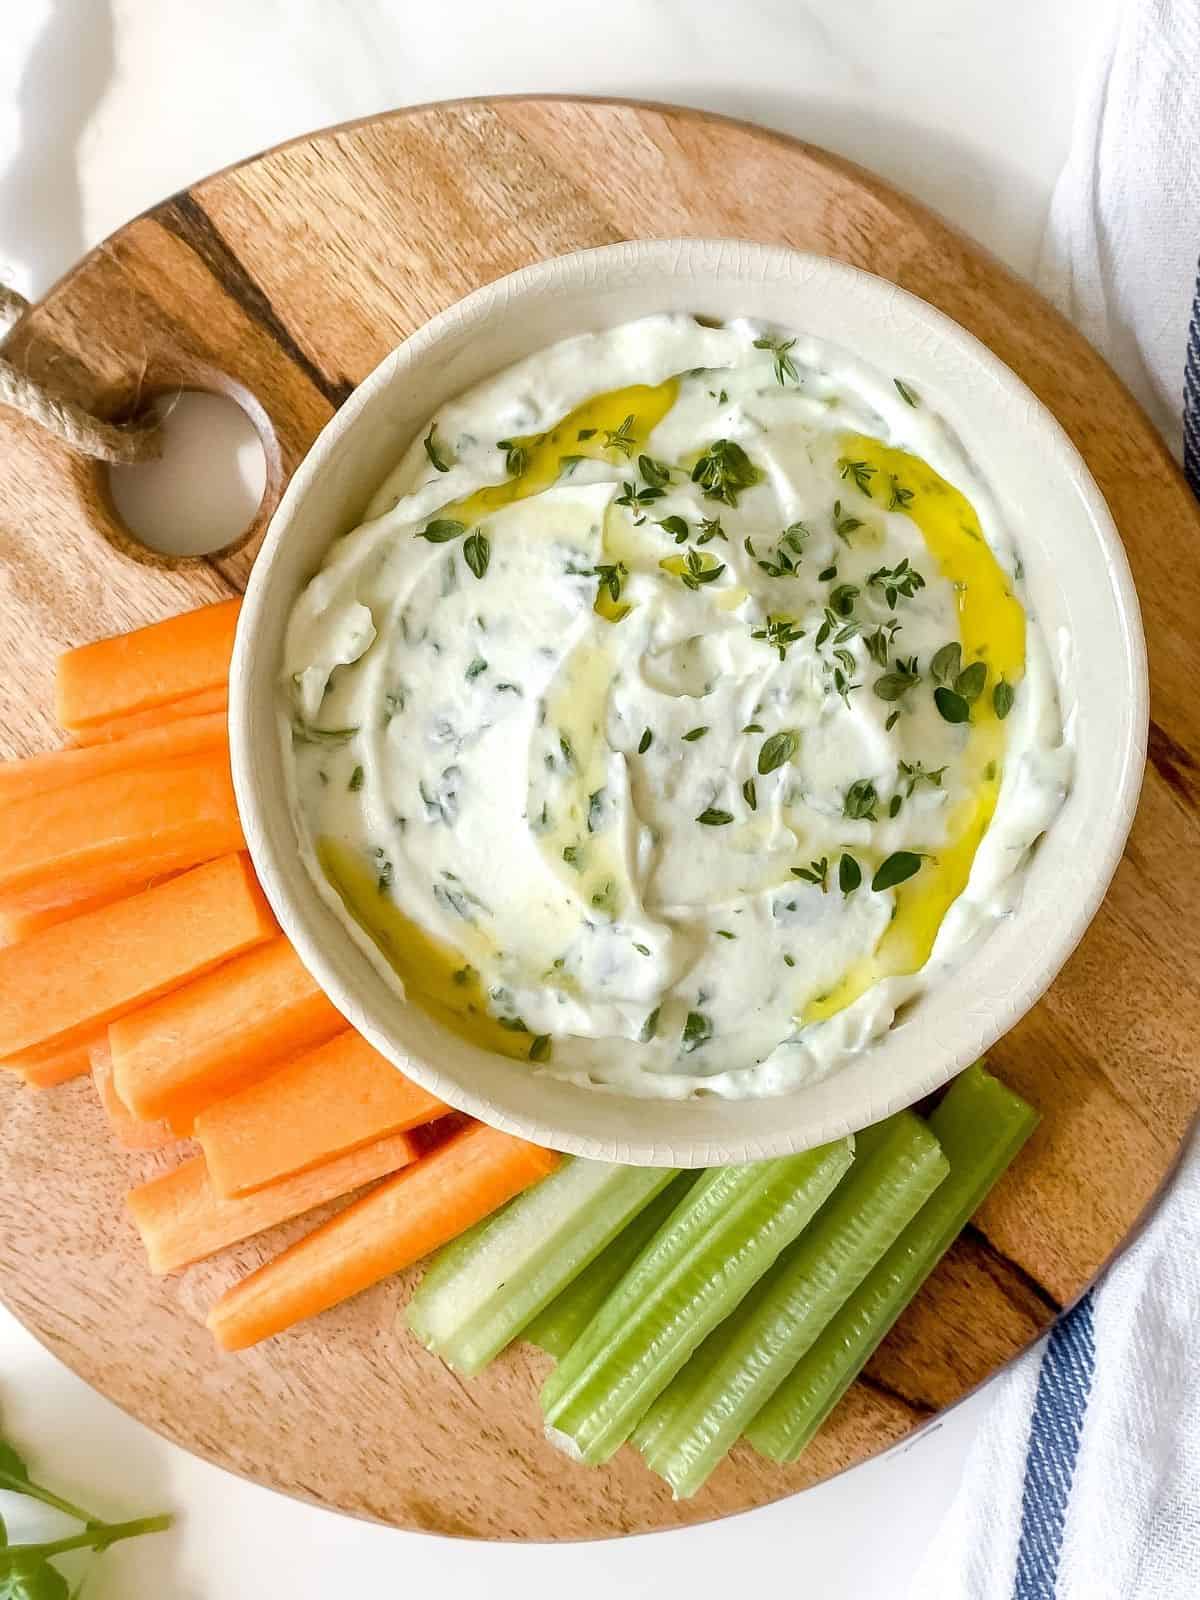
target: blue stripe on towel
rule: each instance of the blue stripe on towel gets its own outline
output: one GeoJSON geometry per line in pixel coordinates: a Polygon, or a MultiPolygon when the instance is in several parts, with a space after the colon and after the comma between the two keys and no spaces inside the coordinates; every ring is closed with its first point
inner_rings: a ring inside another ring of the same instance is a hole
{"type": "Polygon", "coordinates": [[[1198,272],[1197,286],[1189,332],[1184,375],[1183,420],[1184,469],[1193,491],[1200,497],[1200,272],[1198,272]]]}
{"type": "Polygon", "coordinates": [[[1094,1370],[1095,1350],[1092,1296],[1090,1291],[1052,1330],[1040,1367],[1027,1451],[1013,1600],[1053,1600],[1072,1479],[1094,1370]]]}

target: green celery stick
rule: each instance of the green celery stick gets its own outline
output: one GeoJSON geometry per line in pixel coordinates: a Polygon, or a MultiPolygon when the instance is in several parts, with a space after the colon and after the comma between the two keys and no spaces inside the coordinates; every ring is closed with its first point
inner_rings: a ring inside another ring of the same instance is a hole
{"type": "Polygon", "coordinates": [[[962,1073],[928,1121],[950,1164],[949,1175],[747,1428],[747,1438],[762,1454],[782,1463],[797,1459],[975,1210],[1015,1156],[1040,1119],[1037,1112],[977,1064],[962,1073]]]}
{"type": "Polygon", "coordinates": [[[700,1175],[696,1170],[683,1173],[649,1203],[584,1270],[537,1316],[523,1329],[523,1339],[544,1350],[557,1360],[563,1357],[646,1246],[700,1175]]]}
{"type": "Polygon", "coordinates": [[[853,1140],[843,1139],[797,1156],[709,1170],[692,1187],[546,1381],[541,1396],[549,1436],[566,1451],[589,1464],[607,1460],[628,1437],[637,1422],[710,1331],[732,1311],[833,1190],[853,1161],[853,1140]]]}
{"type": "Polygon", "coordinates": [[[408,1306],[407,1322],[424,1344],[457,1370],[470,1376],[480,1371],[602,1251],[677,1175],[677,1169],[632,1167],[574,1158],[436,1256],[408,1306]]]}
{"type": "Polygon", "coordinates": [[[633,1438],[648,1466],[668,1482],[677,1498],[689,1497],[701,1487],[753,1417],[946,1176],[950,1168],[934,1136],[921,1120],[907,1110],[859,1134],[854,1167],[796,1242],[789,1247],[725,1323],[715,1331],[643,1419],[633,1438]]]}

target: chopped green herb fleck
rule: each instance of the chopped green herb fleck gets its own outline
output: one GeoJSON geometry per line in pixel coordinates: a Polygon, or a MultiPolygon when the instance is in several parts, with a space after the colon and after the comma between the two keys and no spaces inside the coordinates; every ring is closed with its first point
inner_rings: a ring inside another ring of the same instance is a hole
{"type": "Polygon", "coordinates": [[[915,390],[898,378],[894,378],[893,382],[902,399],[911,407],[916,408],[919,403],[919,398],[915,390]]]}
{"type": "Polygon", "coordinates": [[[484,658],[477,656],[471,662],[466,670],[465,676],[468,681],[473,680],[488,669],[488,663],[484,658]]]}
{"type": "Polygon", "coordinates": [[[638,1036],[640,1042],[648,1042],[655,1037],[661,1008],[657,1007],[647,1015],[638,1036]]]}
{"type": "Polygon", "coordinates": [[[362,765],[358,765],[354,769],[349,781],[348,787],[351,792],[356,792],[362,789],[365,779],[364,769],[362,765]]]}
{"type": "Polygon", "coordinates": [[[689,1053],[702,1046],[712,1038],[712,1025],[708,1017],[697,1011],[690,1011],[687,1016],[682,1032],[681,1041],[683,1052],[689,1053]]]}
{"type": "Polygon", "coordinates": [[[727,940],[735,940],[737,935],[730,931],[722,929],[715,930],[717,936],[727,940]]]}
{"type": "Polygon", "coordinates": [[[650,948],[644,944],[635,942],[633,948],[644,957],[648,957],[652,954],[650,948]]]}
{"type": "Polygon", "coordinates": [[[569,865],[577,871],[582,869],[582,859],[583,853],[581,847],[577,845],[568,845],[562,849],[562,859],[569,865]]]}
{"type": "Polygon", "coordinates": [[[681,736],[683,741],[688,742],[695,742],[703,738],[709,730],[708,725],[702,725],[690,730],[681,736]]]}
{"type": "Polygon", "coordinates": [[[653,741],[653,735],[651,730],[648,726],[643,732],[637,748],[639,754],[645,754],[649,749],[653,741]]]}
{"type": "Polygon", "coordinates": [[[528,1054],[529,1059],[536,1062],[544,1062],[550,1059],[552,1044],[550,1036],[544,1034],[534,1037],[531,1043],[528,1054]]]}

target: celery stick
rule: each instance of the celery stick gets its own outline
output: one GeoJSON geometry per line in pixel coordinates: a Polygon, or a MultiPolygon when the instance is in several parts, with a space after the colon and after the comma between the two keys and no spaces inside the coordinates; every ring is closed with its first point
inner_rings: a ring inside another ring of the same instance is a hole
{"type": "Polygon", "coordinates": [[[547,1352],[557,1360],[563,1357],[646,1246],[700,1175],[696,1170],[683,1173],[634,1217],[609,1245],[537,1316],[523,1329],[522,1338],[547,1352]]]}
{"type": "Polygon", "coordinates": [[[904,1112],[859,1134],[854,1167],[803,1233],[662,1394],[635,1432],[634,1441],[650,1468],[667,1480],[678,1499],[694,1495],[823,1328],[948,1174],[948,1164],[930,1130],[912,1112],[904,1112]]]}
{"type": "Polygon", "coordinates": [[[798,1234],[835,1187],[853,1160],[853,1141],[845,1139],[799,1155],[749,1165],[711,1169],[696,1182],[544,1384],[541,1397],[549,1437],[572,1455],[591,1463],[607,1460],[709,1332],[727,1315],[798,1234]]]}
{"type": "Polygon", "coordinates": [[[564,1162],[558,1170],[436,1256],[408,1307],[407,1322],[423,1343],[455,1369],[469,1376],[480,1371],[542,1310],[677,1176],[677,1170],[624,1166],[575,1158],[564,1162]]]}
{"type": "Polygon", "coordinates": [[[796,1460],[937,1263],[1036,1126],[1038,1113],[976,1064],[959,1076],[929,1121],[950,1164],[950,1174],[748,1427],[747,1438],[763,1454],[781,1463],[796,1460]]]}

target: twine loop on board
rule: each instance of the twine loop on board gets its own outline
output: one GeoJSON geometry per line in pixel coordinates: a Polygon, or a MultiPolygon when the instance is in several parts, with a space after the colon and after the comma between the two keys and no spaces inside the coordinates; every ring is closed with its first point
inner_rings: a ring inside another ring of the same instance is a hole
{"type": "Polygon", "coordinates": [[[4,338],[31,307],[28,300],[0,281],[0,406],[10,407],[48,431],[74,451],[92,458],[127,465],[157,458],[161,453],[161,434],[157,420],[115,424],[104,421],[77,404],[58,396],[20,370],[2,354],[4,338]]]}

